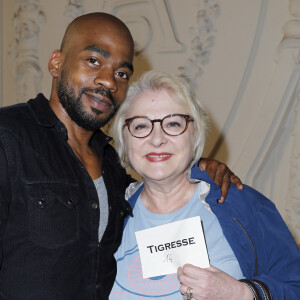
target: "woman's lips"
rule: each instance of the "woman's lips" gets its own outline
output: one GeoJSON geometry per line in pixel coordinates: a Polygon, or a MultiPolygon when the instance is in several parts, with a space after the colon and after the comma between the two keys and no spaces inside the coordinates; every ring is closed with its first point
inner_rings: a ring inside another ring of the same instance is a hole
{"type": "Polygon", "coordinates": [[[172,154],[168,153],[149,153],[145,155],[145,157],[148,161],[153,162],[158,162],[165,161],[171,158],[172,154]]]}

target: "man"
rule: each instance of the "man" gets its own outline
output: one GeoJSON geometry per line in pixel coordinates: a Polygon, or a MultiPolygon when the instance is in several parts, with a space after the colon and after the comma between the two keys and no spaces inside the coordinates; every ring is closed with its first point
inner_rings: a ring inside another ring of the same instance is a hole
{"type": "MultiPolygon", "coordinates": [[[[133,72],[132,64],[134,53],[133,39],[127,27],[118,19],[105,13],[93,13],[76,18],[67,28],[60,50],[53,51],[49,60],[49,70],[53,78],[51,94],[49,101],[41,94],[27,103],[0,109],[0,240],[1,244],[0,261],[0,299],[49,299],[53,300],[94,299],[107,299],[115,278],[116,266],[113,254],[118,248],[121,238],[124,218],[132,211],[124,199],[125,189],[132,180],[119,165],[117,155],[109,143],[110,139],[98,130],[109,121],[125,98],[129,79],[133,72]]],[[[224,186],[228,188],[230,173],[224,165],[214,168],[219,165],[214,162],[206,165],[214,170],[210,172],[215,180],[220,183],[220,173],[225,174],[224,186]]],[[[239,185],[239,179],[234,175],[231,179],[239,185]]]]}

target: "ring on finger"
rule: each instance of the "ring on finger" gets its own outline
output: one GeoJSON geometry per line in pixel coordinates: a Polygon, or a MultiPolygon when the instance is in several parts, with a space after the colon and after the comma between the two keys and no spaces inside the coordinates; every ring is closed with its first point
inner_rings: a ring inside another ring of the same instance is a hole
{"type": "Polygon", "coordinates": [[[187,300],[191,300],[193,297],[193,293],[192,288],[188,287],[185,293],[184,294],[184,298],[187,300]]]}

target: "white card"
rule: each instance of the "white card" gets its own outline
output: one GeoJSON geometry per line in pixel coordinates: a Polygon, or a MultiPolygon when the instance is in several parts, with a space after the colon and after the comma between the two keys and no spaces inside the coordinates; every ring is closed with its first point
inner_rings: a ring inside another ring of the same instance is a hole
{"type": "Polygon", "coordinates": [[[147,278],[169,274],[177,273],[177,269],[188,263],[200,267],[205,268],[209,267],[209,262],[201,221],[199,216],[179,221],[139,231],[135,232],[136,237],[139,249],[143,273],[143,277],[147,278]]]}

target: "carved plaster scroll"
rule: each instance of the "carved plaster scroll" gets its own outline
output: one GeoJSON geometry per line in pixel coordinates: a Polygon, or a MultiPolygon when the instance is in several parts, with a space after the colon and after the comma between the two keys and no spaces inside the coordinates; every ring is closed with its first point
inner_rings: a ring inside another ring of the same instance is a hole
{"type": "Polygon", "coordinates": [[[161,24],[160,27],[163,31],[161,40],[160,49],[157,50],[162,53],[167,52],[175,52],[180,51],[182,50],[182,46],[177,42],[174,30],[174,26],[169,15],[170,14],[170,10],[168,4],[163,0],[153,0],[154,6],[155,6],[157,15],[159,20],[161,24]]]}
{"type": "Polygon", "coordinates": [[[292,133],[292,137],[293,141],[292,151],[290,159],[290,168],[289,189],[287,197],[286,205],[287,219],[286,217],[287,223],[296,241],[300,246],[300,174],[300,113],[300,95],[298,95],[296,106],[296,116],[292,133]]]}
{"type": "Polygon", "coordinates": [[[194,34],[194,36],[191,41],[192,57],[189,58],[185,66],[179,68],[183,76],[187,77],[190,81],[194,87],[195,87],[199,77],[203,74],[203,67],[209,62],[211,55],[212,47],[214,46],[215,36],[216,30],[214,25],[215,19],[219,16],[220,12],[220,6],[217,0],[199,0],[197,18],[197,27],[192,27],[191,30],[194,34]]]}
{"type": "Polygon", "coordinates": [[[40,66],[38,52],[39,33],[40,25],[45,23],[45,16],[39,4],[40,0],[17,0],[17,9],[14,15],[13,20],[15,35],[14,43],[10,46],[9,57],[14,61],[15,67],[14,69],[15,73],[16,98],[17,102],[25,101],[34,96],[41,90],[42,71],[40,66]]]}
{"type": "Polygon", "coordinates": [[[69,23],[74,19],[79,16],[84,14],[84,8],[85,0],[69,0],[66,2],[68,2],[65,9],[64,14],[67,18],[69,23]]]}
{"type": "Polygon", "coordinates": [[[299,39],[300,37],[300,1],[298,0],[290,0],[289,5],[289,9],[291,17],[291,20],[290,20],[285,24],[284,29],[284,39],[299,39]]]}
{"type": "Polygon", "coordinates": [[[105,0],[104,3],[103,8],[105,12],[110,13],[122,19],[132,32],[135,42],[135,54],[138,55],[146,51],[148,47],[151,43],[155,42],[156,46],[156,51],[161,53],[182,51],[182,45],[177,41],[174,30],[174,26],[170,17],[170,11],[168,2],[164,0],[105,0]]]}
{"type": "MultiPolygon", "coordinates": [[[[292,141],[293,141],[291,154],[290,161],[289,190],[287,195],[286,208],[287,216],[286,220],[291,230],[298,245],[300,245],[300,94],[298,94],[296,101],[296,115],[293,128],[292,135],[292,141]]],[[[291,20],[288,21],[284,28],[284,38],[283,42],[285,45],[289,45],[288,41],[290,40],[293,41],[292,45],[294,48],[296,44],[298,49],[297,53],[298,53],[295,63],[299,65],[300,61],[300,14],[300,0],[290,0],[290,7],[291,20]]],[[[300,82],[297,84],[300,85],[300,82]]]]}

